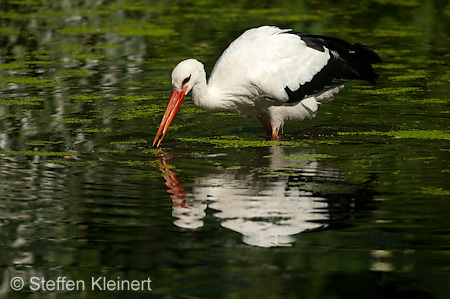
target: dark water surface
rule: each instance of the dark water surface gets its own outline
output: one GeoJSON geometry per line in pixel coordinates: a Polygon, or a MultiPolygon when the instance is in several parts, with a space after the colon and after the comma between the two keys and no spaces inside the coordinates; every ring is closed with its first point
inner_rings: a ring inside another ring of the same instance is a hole
{"type": "Polygon", "coordinates": [[[139,298],[407,298],[448,298],[450,287],[450,6],[446,1],[305,1],[82,1],[5,0],[0,5],[0,297],[139,298]],[[149,149],[171,91],[170,72],[180,60],[194,56],[205,63],[208,73],[227,44],[248,28],[267,24],[370,43],[384,59],[376,68],[380,76],[376,87],[362,82],[350,82],[334,101],[322,105],[315,120],[286,123],[282,141],[268,143],[258,121],[224,112],[207,113],[195,108],[190,100],[184,102],[160,150],[149,149]],[[119,284],[136,280],[134,287],[119,284]]]}

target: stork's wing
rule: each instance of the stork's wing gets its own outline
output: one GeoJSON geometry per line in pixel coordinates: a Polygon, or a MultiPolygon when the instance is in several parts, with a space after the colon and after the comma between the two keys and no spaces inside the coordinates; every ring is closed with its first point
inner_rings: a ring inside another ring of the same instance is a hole
{"type": "Polygon", "coordinates": [[[307,47],[324,53],[329,51],[330,57],[320,71],[315,74],[311,80],[302,85],[296,90],[292,90],[287,86],[285,90],[289,97],[288,102],[294,102],[302,99],[306,96],[315,94],[324,90],[328,90],[354,79],[358,79],[367,80],[374,85],[377,76],[371,64],[381,62],[381,58],[367,45],[362,43],[351,44],[343,40],[331,37],[317,35],[313,35],[292,31],[288,33],[297,35],[305,42],[307,47]]]}
{"type": "Polygon", "coordinates": [[[273,100],[288,103],[301,101],[306,97],[331,89],[353,79],[362,79],[374,83],[377,77],[371,64],[382,61],[367,45],[360,43],[352,44],[336,38],[302,33],[266,26],[247,31],[232,43],[217,62],[210,79],[210,84],[219,80],[230,88],[235,88],[240,85],[242,90],[253,88],[259,94],[273,100]]]}

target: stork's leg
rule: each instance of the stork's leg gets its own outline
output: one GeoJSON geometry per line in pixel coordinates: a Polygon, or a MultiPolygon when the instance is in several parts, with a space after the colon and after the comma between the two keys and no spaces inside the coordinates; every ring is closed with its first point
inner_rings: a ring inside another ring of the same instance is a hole
{"type": "Polygon", "coordinates": [[[279,136],[278,133],[279,129],[278,128],[274,128],[272,131],[271,137],[270,139],[274,141],[278,140],[279,136]]]}

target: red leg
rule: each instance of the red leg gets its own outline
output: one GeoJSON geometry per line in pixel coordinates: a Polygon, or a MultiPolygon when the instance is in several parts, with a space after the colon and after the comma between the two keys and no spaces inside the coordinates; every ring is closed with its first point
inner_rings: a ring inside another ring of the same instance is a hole
{"type": "Polygon", "coordinates": [[[278,135],[278,128],[277,128],[275,129],[274,129],[272,133],[271,140],[275,141],[278,140],[279,136],[278,135]]]}

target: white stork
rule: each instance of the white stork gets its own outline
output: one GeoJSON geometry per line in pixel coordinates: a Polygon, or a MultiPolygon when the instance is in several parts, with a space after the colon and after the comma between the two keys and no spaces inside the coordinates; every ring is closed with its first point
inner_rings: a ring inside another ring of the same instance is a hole
{"type": "Polygon", "coordinates": [[[172,83],[173,91],[153,143],[159,147],[184,97],[191,91],[194,104],[203,110],[228,110],[243,114],[255,115],[263,125],[270,139],[276,140],[285,120],[290,119],[301,120],[314,117],[321,101],[329,100],[343,87],[343,83],[353,79],[361,79],[374,83],[377,77],[371,64],[381,61],[380,57],[364,43],[349,43],[338,38],[302,33],[270,26],[264,26],[248,30],[230,44],[215,64],[208,82],[203,64],[195,59],[188,59],[179,63],[172,72],[172,83]]]}

